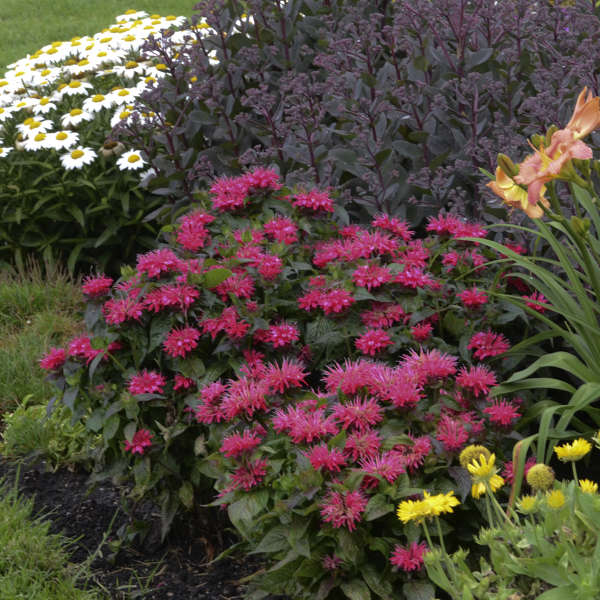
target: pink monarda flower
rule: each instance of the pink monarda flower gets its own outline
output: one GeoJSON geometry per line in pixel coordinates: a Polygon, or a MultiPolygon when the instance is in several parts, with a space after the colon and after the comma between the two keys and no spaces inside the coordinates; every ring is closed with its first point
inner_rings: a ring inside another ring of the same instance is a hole
{"type": "Polygon", "coordinates": [[[296,326],[288,323],[280,323],[282,324],[270,326],[265,336],[265,341],[272,344],[275,348],[288,346],[299,340],[300,336],[300,332],[296,326]]]}
{"type": "Polygon", "coordinates": [[[219,317],[203,319],[200,323],[204,334],[210,334],[213,342],[220,332],[224,331],[231,337],[235,339],[242,339],[251,325],[243,320],[238,320],[239,316],[236,307],[232,306],[224,309],[219,317]]]}
{"type": "Polygon", "coordinates": [[[415,571],[421,569],[424,563],[423,555],[428,551],[428,545],[424,542],[419,543],[413,542],[407,547],[403,547],[399,545],[395,545],[394,549],[390,558],[391,564],[407,572],[415,571]]]}
{"type": "Polygon", "coordinates": [[[143,313],[144,308],[144,304],[136,301],[135,297],[128,297],[126,298],[116,300],[112,299],[104,303],[102,309],[106,322],[113,325],[118,325],[130,319],[139,320],[143,313]]]}
{"type": "Polygon", "coordinates": [[[196,385],[193,379],[184,376],[176,373],[173,389],[174,391],[190,389],[196,385]]]}
{"type": "Polygon", "coordinates": [[[535,292],[530,295],[524,295],[522,299],[529,300],[524,304],[528,307],[540,313],[544,313],[550,306],[548,301],[540,292],[535,292]]]}
{"type": "Polygon", "coordinates": [[[409,435],[412,441],[412,444],[403,444],[394,446],[394,451],[398,452],[402,455],[405,467],[407,468],[410,473],[416,472],[424,463],[426,457],[428,456],[432,449],[432,444],[431,439],[427,436],[414,437],[409,435]]]}
{"type": "Polygon", "coordinates": [[[146,294],[143,300],[144,307],[150,311],[157,312],[169,307],[177,308],[184,311],[188,309],[194,302],[199,297],[200,293],[194,286],[184,284],[178,285],[168,285],[157,288],[150,291],[146,294]]]}
{"type": "Polygon", "coordinates": [[[435,380],[447,377],[456,373],[457,358],[434,349],[427,351],[420,349],[418,353],[414,350],[412,350],[400,360],[400,366],[415,374],[419,383],[425,384],[435,380]]]}
{"type": "MultiPolygon", "coordinates": [[[[371,476],[378,476],[387,481],[388,483],[393,484],[399,476],[406,472],[405,463],[402,454],[394,451],[388,451],[381,454],[365,458],[360,461],[360,469],[371,476]]],[[[379,480],[375,477],[371,477],[365,482],[367,487],[375,487],[379,484],[379,480]]]]}
{"type": "Polygon", "coordinates": [[[486,293],[474,287],[473,288],[467,289],[457,295],[461,300],[463,304],[466,308],[473,309],[477,309],[488,302],[488,297],[486,293]]]}
{"type": "Polygon", "coordinates": [[[341,467],[345,466],[346,462],[345,458],[342,452],[338,448],[329,449],[326,444],[320,444],[309,449],[309,451],[302,453],[309,459],[312,466],[315,470],[323,469],[330,472],[340,472],[341,467]]]}
{"type": "Polygon", "coordinates": [[[91,298],[95,298],[103,296],[109,292],[114,280],[111,278],[103,275],[99,275],[95,277],[87,276],[89,277],[84,278],[81,288],[84,294],[91,298]]]}
{"type": "Polygon", "coordinates": [[[311,192],[296,194],[291,202],[295,207],[306,208],[317,211],[333,212],[334,208],[333,205],[333,201],[329,196],[327,192],[321,192],[317,190],[312,190],[311,192]]]}
{"type": "Polygon", "coordinates": [[[481,360],[487,357],[492,357],[502,354],[510,349],[510,345],[507,339],[501,334],[497,334],[489,330],[488,331],[475,333],[466,348],[475,350],[473,356],[481,360]]]}
{"type": "Polygon", "coordinates": [[[86,358],[88,364],[99,354],[103,352],[101,349],[94,349],[91,344],[91,339],[87,336],[82,336],[75,338],[69,343],[68,354],[69,356],[86,358]]]}
{"type": "Polygon", "coordinates": [[[45,370],[55,370],[63,366],[65,362],[67,357],[67,353],[64,349],[60,348],[53,347],[47,352],[39,362],[40,367],[45,370]]]}
{"type": "Polygon", "coordinates": [[[351,293],[343,289],[336,289],[326,292],[322,292],[319,304],[325,314],[337,314],[343,311],[354,303],[354,299],[351,293]]]}
{"type": "Polygon", "coordinates": [[[152,371],[144,370],[141,372],[134,375],[129,379],[128,390],[131,394],[135,395],[149,393],[163,393],[163,388],[166,383],[165,377],[159,373],[152,371]]]}
{"type": "Polygon", "coordinates": [[[433,285],[434,281],[432,277],[424,272],[423,269],[415,267],[406,267],[403,271],[397,274],[393,281],[407,288],[414,289],[422,288],[433,285]]]}
{"type": "Polygon", "coordinates": [[[503,427],[509,427],[522,415],[518,411],[518,407],[511,403],[505,400],[494,400],[490,406],[486,407],[483,411],[488,417],[491,423],[503,427]]]}
{"type": "Polygon", "coordinates": [[[412,337],[417,341],[421,342],[426,340],[430,337],[433,330],[433,326],[428,322],[424,322],[411,327],[411,333],[412,337]]]}
{"type": "Polygon", "coordinates": [[[260,436],[246,429],[242,434],[236,433],[230,435],[224,438],[219,451],[227,457],[235,457],[252,452],[262,441],[260,436]]]}
{"type": "Polygon", "coordinates": [[[249,190],[271,190],[275,191],[281,189],[280,178],[279,174],[272,169],[258,167],[253,170],[241,176],[241,178],[244,182],[249,190]]]}
{"type": "Polygon", "coordinates": [[[459,253],[455,251],[450,251],[442,255],[442,265],[449,267],[448,271],[450,271],[457,266],[461,258],[459,253]]]}
{"type": "Polygon", "coordinates": [[[248,274],[243,272],[235,272],[221,283],[215,287],[215,290],[219,295],[223,301],[228,300],[230,293],[237,298],[250,298],[254,295],[255,289],[253,278],[248,274]]]}
{"type": "Polygon", "coordinates": [[[400,264],[403,264],[405,268],[411,268],[426,269],[431,250],[424,246],[422,240],[414,240],[409,242],[406,250],[402,253],[398,255],[395,261],[400,264]]]}
{"type": "Polygon", "coordinates": [[[195,252],[204,246],[209,236],[209,233],[205,226],[215,220],[215,217],[207,213],[201,212],[195,212],[185,216],[181,220],[180,225],[177,231],[177,242],[186,249],[195,252]]]}
{"type": "Polygon", "coordinates": [[[404,311],[401,305],[390,303],[376,303],[372,304],[371,310],[366,311],[361,314],[361,319],[367,327],[379,329],[391,327],[397,322],[406,321],[408,316],[404,311]]]}
{"type": "Polygon", "coordinates": [[[213,208],[221,212],[233,211],[244,206],[248,193],[248,185],[243,176],[234,178],[223,177],[215,180],[209,191],[213,196],[211,199],[213,208]]]}
{"type": "Polygon", "coordinates": [[[355,345],[358,350],[364,354],[372,356],[380,352],[393,343],[387,332],[381,329],[372,329],[367,331],[355,340],[355,345]]]}
{"type": "Polygon", "coordinates": [[[138,256],[136,266],[139,273],[146,273],[148,277],[153,278],[158,277],[163,273],[180,270],[182,261],[177,257],[173,251],[167,248],[163,248],[146,253],[138,256]]]}
{"type": "Polygon", "coordinates": [[[316,440],[330,436],[334,436],[338,433],[338,429],[332,416],[326,417],[323,409],[318,409],[311,412],[306,412],[299,408],[289,406],[286,412],[281,409],[276,410],[275,415],[272,420],[273,428],[276,432],[280,432],[287,431],[287,433],[294,443],[298,444],[303,443],[311,443],[316,440]]]}
{"type": "Polygon", "coordinates": [[[334,404],[332,408],[332,415],[344,430],[348,429],[365,430],[379,422],[383,419],[383,408],[374,398],[364,399],[357,398],[344,404],[338,403],[334,404]]]}
{"type": "Polygon", "coordinates": [[[321,505],[321,513],[324,522],[329,522],[334,528],[347,527],[349,531],[353,531],[356,527],[358,521],[360,521],[362,512],[365,510],[368,500],[360,491],[348,491],[344,492],[330,491],[321,505]]]}
{"type": "Polygon", "coordinates": [[[326,389],[330,393],[336,393],[338,390],[345,394],[354,394],[368,386],[371,380],[374,366],[372,362],[362,359],[353,362],[353,361],[346,359],[343,366],[336,363],[332,366],[327,366],[323,379],[326,389]]]}
{"type": "Polygon", "coordinates": [[[333,554],[334,555],[327,555],[323,557],[322,564],[324,569],[330,571],[336,571],[342,563],[342,559],[333,554]]]}
{"type": "Polygon", "coordinates": [[[353,279],[357,286],[365,287],[369,290],[379,287],[392,279],[392,273],[387,268],[374,264],[369,265],[362,265],[355,270],[352,275],[353,279]]]}
{"type": "Polygon", "coordinates": [[[133,454],[144,454],[145,448],[151,446],[152,442],[151,441],[153,434],[149,430],[145,429],[141,429],[136,432],[133,437],[131,443],[125,439],[124,446],[125,451],[129,451],[133,454]]]}
{"type": "Polygon", "coordinates": [[[265,223],[263,229],[267,235],[277,242],[286,244],[291,244],[298,241],[298,229],[294,221],[285,217],[279,216],[265,223]]]}
{"type": "Polygon", "coordinates": [[[456,452],[464,446],[468,439],[469,435],[466,429],[458,419],[454,419],[447,415],[442,415],[438,423],[436,435],[436,439],[442,443],[448,452],[456,452]]]}
{"type": "Polygon", "coordinates": [[[238,489],[240,488],[247,491],[254,487],[258,486],[262,481],[267,471],[268,461],[265,459],[258,459],[246,465],[240,466],[231,476],[232,485],[233,489],[238,489]]]}
{"type": "Polygon", "coordinates": [[[460,224],[460,220],[456,216],[450,215],[440,215],[436,217],[432,216],[428,217],[428,223],[426,227],[427,231],[435,232],[439,235],[448,235],[454,232],[460,224]]]}
{"type": "Polygon", "coordinates": [[[381,445],[381,440],[377,431],[368,429],[354,431],[347,436],[344,448],[344,455],[348,457],[352,462],[362,459],[370,458],[376,455],[381,445]]]}
{"type": "Polygon", "coordinates": [[[233,380],[229,382],[226,393],[221,402],[221,409],[227,420],[232,420],[241,415],[252,418],[255,412],[266,410],[267,406],[266,395],[270,392],[267,383],[263,381],[254,381],[245,377],[241,377],[237,380],[233,380]]]}
{"type": "Polygon", "coordinates": [[[395,217],[391,217],[386,214],[381,214],[374,218],[371,224],[374,227],[383,229],[391,232],[400,237],[407,242],[411,240],[413,233],[406,222],[395,217]]]}
{"type": "Polygon", "coordinates": [[[184,357],[192,350],[198,346],[197,341],[201,336],[201,332],[191,326],[183,329],[173,329],[168,335],[163,344],[163,348],[168,355],[172,357],[184,357]]]}
{"type": "Polygon", "coordinates": [[[266,254],[262,256],[258,265],[258,272],[265,280],[270,281],[274,280],[282,272],[283,266],[282,260],[278,256],[266,254]]]}
{"type": "Polygon", "coordinates": [[[496,385],[496,377],[494,373],[486,367],[482,365],[467,368],[462,366],[455,380],[458,385],[471,391],[476,398],[481,394],[486,395],[491,387],[496,385]]]}
{"type": "MultiPolygon", "coordinates": [[[[504,466],[502,473],[502,477],[506,480],[507,484],[512,485],[514,482],[514,478],[515,474],[513,461],[508,461],[504,466]]],[[[537,464],[536,457],[531,457],[525,462],[524,469],[524,476],[525,478],[530,468],[536,464],[537,464]]]]}
{"type": "Polygon", "coordinates": [[[268,365],[263,374],[263,378],[271,390],[281,393],[292,387],[300,387],[306,383],[305,378],[308,374],[303,368],[303,364],[283,358],[281,365],[273,363],[268,365]]]}

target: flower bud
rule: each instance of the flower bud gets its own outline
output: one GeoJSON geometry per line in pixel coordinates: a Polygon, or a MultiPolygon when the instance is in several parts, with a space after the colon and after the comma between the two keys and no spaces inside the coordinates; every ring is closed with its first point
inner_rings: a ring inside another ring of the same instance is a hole
{"type": "Polygon", "coordinates": [[[519,169],[507,155],[500,153],[497,158],[497,163],[499,167],[503,170],[505,174],[512,178],[519,174],[519,169]]]}
{"type": "Polygon", "coordinates": [[[544,142],[545,140],[544,136],[542,136],[538,134],[535,134],[531,136],[531,142],[533,146],[537,149],[539,149],[544,142]]]}
{"type": "Polygon", "coordinates": [[[555,125],[551,125],[547,131],[545,138],[545,144],[544,142],[545,147],[551,146],[550,145],[552,136],[557,130],[558,132],[558,127],[555,125]]]}
{"type": "Polygon", "coordinates": [[[570,220],[571,225],[576,234],[581,236],[586,237],[590,228],[591,223],[589,218],[581,218],[576,216],[572,216],[570,220]]]}
{"type": "Polygon", "coordinates": [[[459,456],[459,460],[462,467],[466,469],[469,464],[475,459],[479,460],[482,455],[487,461],[491,455],[490,451],[482,445],[477,445],[471,444],[462,450],[459,456]]]}
{"type": "Polygon", "coordinates": [[[554,482],[555,478],[554,472],[552,468],[542,463],[535,464],[529,470],[526,477],[527,482],[535,491],[545,491],[551,488],[554,482]]]}
{"type": "Polygon", "coordinates": [[[591,174],[591,168],[589,159],[579,159],[573,158],[572,161],[574,167],[581,172],[583,176],[587,179],[589,179],[591,174]]]}

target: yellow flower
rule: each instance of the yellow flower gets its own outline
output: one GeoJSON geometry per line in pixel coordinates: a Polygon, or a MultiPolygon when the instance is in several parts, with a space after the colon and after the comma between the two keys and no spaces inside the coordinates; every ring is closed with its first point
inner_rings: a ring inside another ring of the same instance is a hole
{"type": "Polygon", "coordinates": [[[426,491],[424,491],[424,501],[430,508],[431,516],[438,516],[443,513],[452,513],[454,507],[460,504],[459,500],[454,495],[454,491],[451,491],[445,494],[439,494],[432,496],[426,491]]]}
{"type": "Polygon", "coordinates": [[[554,449],[559,459],[564,462],[571,461],[575,461],[579,460],[584,456],[591,451],[592,446],[588,441],[582,438],[578,438],[571,443],[564,444],[563,446],[556,446],[554,449]]]}
{"type": "Polygon", "coordinates": [[[597,483],[587,479],[580,479],[579,484],[582,492],[592,494],[596,493],[598,490],[598,485],[597,483]]]}
{"type": "Polygon", "coordinates": [[[537,508],[537,496],[525,495],[520,498],[518,505],[520,511],[526,514],[530,514],[534,512],[537,508]]]}
{"type": "Polygon", "coordinates": [[[483,455],[486,459],[490,457],[490,453],[488,449],[481,445],[477,445],[471,444],[462,450],[459,456],[459,460],[462,467],[466,469],[469,463],[483,455]]]}
{"type": "Polygon", "coordinates": [[[405,500],[399,504],[397,511],[398,518],[405,524],[411,521],[415,521],[418,523],[422,522],[425,517],[430,515],[430,507],[426,504],[424,500],[405,500]]]}
{"type": "Polygon", "coordinates": [[[564,506],[566,500],[564,495],[561,490],[554,490],[548,493],[546,500],[549,507],[553,509],[558,509],[564,506]]]}
{"type": "Polygon", "coordinates": [[[474,498],[479,498],[489,488],[492,492],[496,492],[504,483],[504,479],[497,474],[495,463],[495,454],[491,454],[487,459],[484,455],[480,455],[478,460],[476,457],[467,467],[473,479],[472,494],[474,498]]]}
{"type": "Polygon", "coordinates": [[[527,483],[535,490],[544,491],[549,489],[553,485],[555,477],[552,468],[542,463],[540,463],[532,466],[529,470],[526,477],[527,483]]]}
{"type": "Polygon", "coordinates": [[[531,218],[540,218],[543,214],[543,209],[537,204],[539,202],[546,207],[550,205],[544,196],[545,186],[540,189],[538,198],[535,203],[530,203],[527,190],[516,183],[514,179],[504,172],[499,165],[495,171],[496,179],[486,185],[507,204],[513,208],[518,208],[522,210],[531,218]]]}

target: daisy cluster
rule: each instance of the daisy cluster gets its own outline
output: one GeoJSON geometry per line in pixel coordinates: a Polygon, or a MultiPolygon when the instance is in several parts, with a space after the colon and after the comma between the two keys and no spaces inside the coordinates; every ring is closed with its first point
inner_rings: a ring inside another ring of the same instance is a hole
{"type": "Polygon", "coordinates": [[[165,29],[178,28],[173,35],[174,49],[193,33],[210,31],[201,21],[194,32],[180,28],[186,21],[185,17],[150,15],[143,11],[130,10],[116,17],[116,23],[91,36],[76,37],[68,41],[56,41],[41,48],[36,52],[10,65],[7,72],[0,79],[0,160],[16,151],[33,152],[46,151],[58,157],[61,166],[67,170],[80,169],[96,161],[101,152],[105,157],[114,156],[120,170],[140,170],[147,164],[140,152],[134,149],[126,150],[121,144],[104,143],[110,128],[137,115],[141,120],[149,116],[136,112],[135,101],[138,96],[167,73],[167,66],[154,60],[141,59],[141,48],[150,35],[159,36],[165,29]]]}
{"type": "MultiPolygon", "coordinates": [[[[89,301],[91,331],[64,349],[53,349],[40,364],[59,380],[63,371],[80,373],[76,405],[91,412],[121,401],[137,405],[136,416],[111,443],[116,451],[163,457],[167,422],[205,440],[221,503],[229,505],[253,490],[278,489],[279,499],[288,502],[291,491],[311,489],[299,502],[312,503],[326,533],[370,528],[369,504],[374,497],[393,504],[404,491],[433,483],[442,468],[454,465],[465,446],[483,441],[497,445],[499,454],[522,414],[520,400],[492,398],[491,390],[505,374],[501,355],[511,348],[509,340],[493,325],[503,311],[488,292],[490,280],[505,287],[496,266],[485,263],[496,255],[476,243],[487,234],[482,226],[447,215],[431,218],[421,238],[405,221],[385,214],[376,215],[369,225],[337,226],[331,216],[337,210],[332,192],[324,190],[295,190],[284,187],[274,170],[259,168],[239,176],[218,178],[190,212],[181,216],[162,247],[137,256],[136,264],[117,282],[103,275],[86,277],[82,288],[89,301]],[[291,484],[282,487],[278,482],[283,471],[291,484]],[[85,384],[93,374],[94,386],[85,384]]],[[[181,444],[172,464],[187,464],[196,450],[181,444]]],[[[410,565],[412,559],[396,551],[392,563],[410,565]]]]}

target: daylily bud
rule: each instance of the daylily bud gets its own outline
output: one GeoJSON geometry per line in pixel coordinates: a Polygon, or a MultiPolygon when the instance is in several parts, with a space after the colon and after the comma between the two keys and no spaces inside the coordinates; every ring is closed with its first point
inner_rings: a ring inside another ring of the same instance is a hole
{"type": "Polygon", "coordinates": [[[538,150],[545,141],[545,137],[538,134],[533,134],[530,139],[533,146],[538,150]]]}
{"type": "Polygon", "coordinates": [[[500,153],[497,158],[497,164],[508,176],[512,178],[519,174],[519,169],[507,155],[500,153]]]}
{"type": "Polygon", "coordinates": [[[579,159],[573,158],[572,162],[575,168],[579,170],[586,179],[590,179],[591,171],[590,160],[583,159],[579,159]]]}
{"type": "Polygon", "coordinates": [[[556,125],[551,125],[547,131],[545,138],[545,147],[546,147],[550,146],[551,142],[552,135],[559,129],[556,125]]]}
{"type": "Polygon", "coordinates": [[[581,218],[576,216],[572,216],[570,220],[571,225],[575,233],[583,237],[586,237],[591,225],[590,219],[586,218],[581,218]]]}

